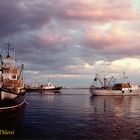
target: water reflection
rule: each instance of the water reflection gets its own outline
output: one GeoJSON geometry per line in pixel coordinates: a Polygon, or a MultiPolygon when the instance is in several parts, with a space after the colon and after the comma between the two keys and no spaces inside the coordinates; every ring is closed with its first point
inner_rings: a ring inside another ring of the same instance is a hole
{"type": "Polygon", "coordinates": [[[96,139],[110,140],[129,139],[139,139],[140,133],[140,123],[139,125],[140,117],[140,97],[124,96],[126,97],[118,96],[97,96],[91,97],[88,90],[73,90],[62,90],[62,93],[54,91],[37,92],[27,93],[27,97],[29,101],[29,105],[26,106],[26,109],[21,110],[7,120],[5,121],[0,121],[0,129],[15,129],[16,133],[16,138],[35,139],[96,139]]]}
{"type": "Polygon", "coordinates": [[[62,94],[61,93],[60,91],[43,91],[41,92],[42,98],[41,96],[42,101],[46,101],[46,103],[50,103],[54,102],[54,101],[57,96],[58,94],[58,96],[62,94]]]}
{"type": "Polygon", "coordinates": [[[139,110],[137,110],[139,105],[140,105],[139,101],[140,97],[128,96],[93,96],[95,97],[90,97],[91,112],[93,112],[90,115],[91,119],[90,122],[95,126],[88,125],[88,128],[87,126],[86,130],[91,136],[93,135],[97,138],[106,139],[135,139],[140,136],[139,128],[140,128],[138,121],[139,119],[139,110]],[[93,131],[97,133],[93,134],[93,133],[94,132],[93,131]],[[137,104],[138,106],[135,105],[137,104]],[[135,116],[134,114],[135,112],[135,116]]]}
{"type": "Polygon", "coordinates": [[[26,105],[23,106],[19,108],[14,110],[10,110],[6,112],[1,112],[0,115],[0,124],[5,122],[2,121],[7,120],[5,121],[12,120],[18,118],[21,114],[22,113],[24,112],[25,106],[26,105]]]}
{"type": "Polygon", "coordinates": [[[52,95],[57,94],[61,94],[61,91],[56,91],[58,90],[54,91],[56,90],[53,91],[49,90],[51,91],[47,90],[42,90],[41,93],[43,94],[52,95]]]}
{"type": "Polygon", "coordinates": [[[130,96],[95,96],[93,97],[94,96],[90,97],[90,104],[93,105],[94,112],[97,113],[103,113],[101,114],[108,112],[108,113],[112,113],[118,117],[122,117],[130,114],[130,110],[131,110],[133,106],[132,102],[133,102],[134,97],[130,96]]]}
{"type": "Polygon", "coordinates": [[[22,118],[24,117],[25,109],[26,104],[24,105],[20,108],[6,112],[1,112],[0,115],[0,130],[13,131],[14,131],[14,134],[12,135],[0,135],[0,138],[4,138],[8,139],[12,138],[16,139],[21,137],[22,131],[22,127],[23,123],[22,122],[22,118]]]}

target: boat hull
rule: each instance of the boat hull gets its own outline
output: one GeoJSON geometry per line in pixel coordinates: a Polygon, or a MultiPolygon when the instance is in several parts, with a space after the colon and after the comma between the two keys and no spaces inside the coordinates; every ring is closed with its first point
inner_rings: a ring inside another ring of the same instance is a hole
{"type": "Polygon", "coordinates": [[[120,90],[105,89],[90,89],[90,93],[94,96],[129,96],[140,95],[140,89],[139,89],[132,91],[123,91],[123,92],[120,90]]]}
{"type": "Polygon", "coordinates": [[[55,87],[53,88],[27,88],[26,91],[30,92],[34,92],[35,90],[35,92],[48,91],[59,91],[63,88],[61,87],[55,87]]]}
{"type": "Polygon", "coordinates": [[[21,107],[23,104],[24,106],[25,100],[25,92],[20,94],[21,95],[17,95],[10,93],[6,93],[2,92],[0,93],[2,96],[0,97],[4,96],[1,94],[10,94],[10,98],[0,99],[0,112],[6,112],[12,110],[14,110],[21,107]]]}
{"type": "Polygon", "coordinates": [[[43,88],[43,90],[54,90],[52,91],[60,90],[63,88],[61,87],[57,87],[49,88],[45,87],[47,88],[43,88]]]}

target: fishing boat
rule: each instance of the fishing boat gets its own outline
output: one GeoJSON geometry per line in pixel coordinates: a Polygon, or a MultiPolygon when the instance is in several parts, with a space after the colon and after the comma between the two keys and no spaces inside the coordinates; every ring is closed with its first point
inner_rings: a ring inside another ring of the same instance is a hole
{"type": "Polygon", "coordinates": [[[10,44],[8,43],[7,42],[8,49],[7,56],[3,57],[0,54],[0,112],[6,111],[13,110],[22,106],[25,102],[25,93],[24,82],[21,77],[23,68],[24,67],[23,63],[19,68],[17,65],[16,58],[10,56],[9,48],[10,44]]]}
{"type": "Polygon", "coordinates": [[[26,91],[30,92],[35,91],[41,92],[39,91],[41,91],[41,87],[39,83],[37,81],[33,82],[33,83],[29,85],[25,85],[26,91]]]}
{"type": "MultiPolygon", "coordinates": [[[[96,74],[94,80],[93,84],[90,87],[90,92],[92,95],[107,96],[126,96],[131,95],[129,96],[136,95],[140,95],[140,90],[139,86],[131,82],[127,82],[126,80],[123,82],[116,83],[116,80],[114,76],[106,78],[105,76],[103,79],[100,78],[98,74],[96,74]]],[[[129,77],[124,76],[125,79],[129,77]]]]}
{"type": "Polygon", "coordinates": [[[62,88],[62,86],[57,86],[53,84],[48,80],[47,84],[41,85],[41,89],[46,90],[61,90],[62,88]]]}
{"type": "Polygon", "coordinates": [[[39,82],[35,82],[35,83],[29,86],[26,86],[26,91],[30,91],[28,92],[33,91],[40,91],[38,92],[45,91],[60,91],[62,88],[62,86],[57,86],[53,84],[48,80],[49,81],[45,84],[39,84],[39,82]]]}

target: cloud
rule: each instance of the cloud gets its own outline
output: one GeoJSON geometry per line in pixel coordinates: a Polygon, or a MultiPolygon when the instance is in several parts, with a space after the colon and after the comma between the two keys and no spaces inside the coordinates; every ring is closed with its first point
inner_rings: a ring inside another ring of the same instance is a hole
{"type": "Polygon", "coordinates": [[[24,0],[19,1],[15,0],[1,0],[0,9],[0,19],[1,17],[0,24],[1,28],[0,37],[7,36],[5,35],[10,35],[17,32],[25,31],[30,30],[37,29],[46,24],[50,21],[50,18],[46,11],[46,8],[42,6],[40,7],[36,7],[40,5],[32,5],[29,3],[25,3],[25,1],[24,0]],[[47,14],[44,14],[45,13],[47,14]]]}
{"type": "MultiPolygon", "coordinates": [[[[139,56],[139,47],[140,45],[139,40],[140,36],[139,32],[140,14],[138,8],[131,0],[116,1],[108,0],[72,0],[68,1],[60,0],[31,0],[33,1],[25,0],[0,0],[0,26],[2,27],[0,33],[0,41],[5,43],[7,40],[11,40],[15,44],[11,47],[16,47],[16,54],[19,61],[25,64],[25,69],[27,78],[30,76],[34,79],[44,79],[48,76],[56,80],[58,76],[65,85],[65,81],[69,82],[70,77],[73,84],[72,79],[79,83],[82,78],[83,81],[89,79],[91,81],[93,73],[99,69],[103,69],[101,61],[109,63],[109,71],[119,70],[120,71],[128,65],[122,65],[127,63],[129,61],[138,62],[139,56]],[[130,58],[127,60],[123,59],[130,58]]],[[[0,50],[5,52],[5,46],[2,44],[0,50]]],[[[134,70],[131,63],[129,73],[134,70]]],[[[139,65],[139,63],[135,63],[135,65],[139,65]]],[[[135,70],[139,70],[138,66],[135,70]]]]}
{"type": "Polygon", "coordinates": [[[139,46],[138,48],[140,34],[133,30],[129,30],[126,28],[122,28],[126,25],[127,27],[127,24],[123,23],[125,24],[119,25],[119,23],[116,25],[113,24],[108,28],[103,29],[102,27],[99,29],[92,29],[85,32],[84,39],[81,40],[81,45],[86,49],[87,47],[87,52],[92,50],[98,52],[98,54],[105,55],[103,56],[114,55],[115,58],[117,54],[119,58],[120,57],[123,56],[123,57],[130,56],[138,56],[139,54],[139,46]]]}
{"type": "Polygon", "coordinates": [[[80,21],[106,22],[112,20],[129,20],[138,19],[138,14],[133,9],[130,5],[130,1],[117,2],[113,2],[108,0],[100,0],[99,2],[93,1],[86,1],[86,2],[81,0],[73,1],[68,1],[66,2],[62,0],[61,1],[55,0],[51,1],[47,1],[43,0],[39,2],[35,0],[31,2],[26,0],[19,0],[21,1],[13,0],[1,0],[0,11],[0,17],[4,20],[0,20],[0,24],[2,28],[0,35],[1,37],[5,35],[13,34],[13,33],[26,31],[33,30],[37,30],[48,24],[51,20],[53,18],[60,20],[68,21],[67,24],[70,24],[71,19],[72,20],[80,21]]]}
{"type": "Polygon", "coordinates": [[[133,20],[138,19],[138,13],[136,13],[134,12],[132,7],[131,6],[131,2],[128,0],[114,2],[110,0],[101,0],[97,2],[98,1],[89,1],[77,0],[79,1],[63,2],[59,2],[57,6],[55,6],[54,11],[54,16],[58,18],[63,18],[64,20],[67,19],[81,21],[89,21],[104,22],[112,20],[133,20]],[[56,10],[59,9],[59,11],[56,10]]]}

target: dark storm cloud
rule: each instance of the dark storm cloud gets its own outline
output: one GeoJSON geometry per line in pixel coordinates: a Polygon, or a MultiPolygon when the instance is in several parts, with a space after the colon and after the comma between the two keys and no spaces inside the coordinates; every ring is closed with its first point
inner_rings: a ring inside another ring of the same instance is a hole
{"type": "Polygon", "coordinates": [[[0,33],[0,37],[2,37],[6,35],[10,35],[17,32],[30,30],[35,29],[37,29],[45,24],[49,22],[50,18],[47,11],[46,7],[43,7],[43,4],[41,8],[36,7],[39,5],[29,5],[28,3],[26,4],[25,5],[24,0],[19,1],[15,0],[0,0],[0,25],[1,29],[0,33]]]}
{"type": "Polygon", "coordinates": [[[20,30],[19,28],[19,24],[18,26],[17,21],[19,21],[24,14],[20,10],[17,6],[16,1],[14,0],[13,1],[9,0],[0,0],[0,26],[1,28],[0,32],[0,36],[2,36],[15,32],[20,30]]]}

